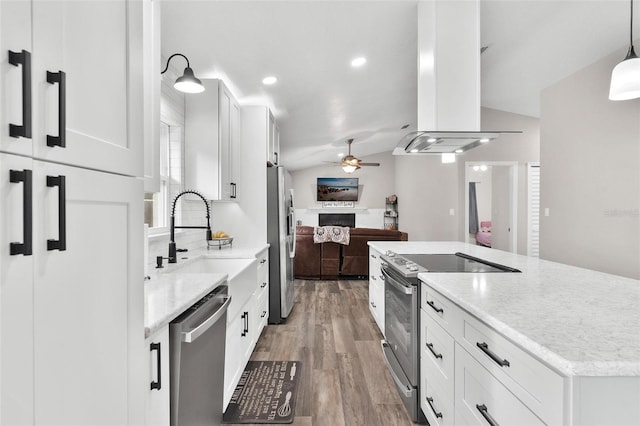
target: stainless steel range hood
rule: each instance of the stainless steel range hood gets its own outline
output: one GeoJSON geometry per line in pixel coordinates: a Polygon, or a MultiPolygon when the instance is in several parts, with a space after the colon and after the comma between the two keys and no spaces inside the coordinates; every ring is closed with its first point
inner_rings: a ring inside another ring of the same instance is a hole
{"type": "Polygon", "coordinates": [[[522,133],[518,131],[480,131],[481,94],[480,89],[480,11],[479,0],[437,2],[424,0],[419,0],[417,13],[418,79],[417,130],[406,134],[398,143],[393,151],[393,155],[434,154],[460,154],[491,141],[506,133],[522,133]]]}
{"type": "Polygon", "coordinates": [[[501,134],[510,133],[523,133],[519,131],[415,131],[407,134],[399,141],[393,152],[394,155],[413,154],[460,154],[498,138],[501,134]]]}

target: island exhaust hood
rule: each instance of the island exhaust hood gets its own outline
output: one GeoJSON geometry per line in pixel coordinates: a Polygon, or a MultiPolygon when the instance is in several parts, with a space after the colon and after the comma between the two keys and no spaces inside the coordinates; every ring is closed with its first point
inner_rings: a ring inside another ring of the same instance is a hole
{"type": "Polygon", "coordinates": [[[417,131],[412,131],[401,138],[393,152],[394,155],[437,154],[460,154],[491,141],[506,133],[523,133],[519,131],[480,131],[480,21],[479,0],[455,1],[435,1],[421,0],[418,4],[418,82],[417,131]]]}

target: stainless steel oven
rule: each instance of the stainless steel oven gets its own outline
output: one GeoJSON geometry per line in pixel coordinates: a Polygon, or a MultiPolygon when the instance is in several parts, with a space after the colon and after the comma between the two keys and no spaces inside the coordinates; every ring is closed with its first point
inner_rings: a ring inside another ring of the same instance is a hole
{"type": "Polygon", "coordinates": [[[381,269],[385,279],[385,328],[386,340],[382,341],[384,358],[395,381],[404,404],[414,422],[427,422],[419,405],[420,398],[419,380],[420,376],[419,350],[420,334],[419,317],[420,289],[418,274],[427,272],[480,273],[521,272],[516,269],[494,263],[462,253],[442,254],[411,254],[399,255],[391,252],[381,256],[381,269]]]}
{"type": "Polygon", "coordinates": [[[385,278],[385,329],[386,339],[381,342],[385,361],[395,382],[402,400],[414,422],[424,422],[425,418],[420,408],[419,401],[419,317],[420,289],[417,278],[413,279],[405,277],[398,273],[387,263],[381,263],[381,270],[385,278]]]}

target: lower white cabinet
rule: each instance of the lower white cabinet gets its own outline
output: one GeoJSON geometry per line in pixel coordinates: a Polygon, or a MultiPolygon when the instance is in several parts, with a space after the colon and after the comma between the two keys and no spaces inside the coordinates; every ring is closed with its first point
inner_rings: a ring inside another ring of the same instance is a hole
{"type": "Polygon", "coordinates": [[[105,424],[141,424],[144,420],[143,292],[142,227],[142,182],[137,179],[0,153],[0,195],[3,199],[0,217],[0,316],[0,420],[2,424],[94,424],[98,420],[105,424]],[[22,251],[12,254],[11,246],[22,251]],[[25,245],[32,245],[29,254],[25,245]]]}
{"type": "Polygon", "coordinates": [[[379,329],[384,337],[385,333],[385,299],[384,294],[385,290],[384,279],[380,267],[380,253],[376,250],[370,247],[369,252],[369,309],[379,329]]]}
{"type": "Polygon", "coordinates": [[[145,424],[148,426],[168,426],[170,423],[170,387],[169,364],[169,326],[167,325],[156,332],[145,340],[145,347],[147,350],[147,364],[146,375],[147,389],[145,403],[145,424]]]}
{"type": "Polygon", "coordinates": [[[268,314],[268,248],[259,254],[251,266],[229,279],[229,287],[232,294],[232,301],[228,312],[225,357],[224,392],[223,406],[225,410],[229,402],[260,335],[267,322],[268,314]]]}

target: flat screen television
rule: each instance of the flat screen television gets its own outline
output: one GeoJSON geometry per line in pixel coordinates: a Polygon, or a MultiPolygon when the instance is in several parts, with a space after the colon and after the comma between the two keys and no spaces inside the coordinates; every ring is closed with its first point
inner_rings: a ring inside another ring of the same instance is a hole
{"type": "Polygon", "coordinates": [[[358,178],[317,178],[317,202],[328,201],[358,201],[358,178]]]}

